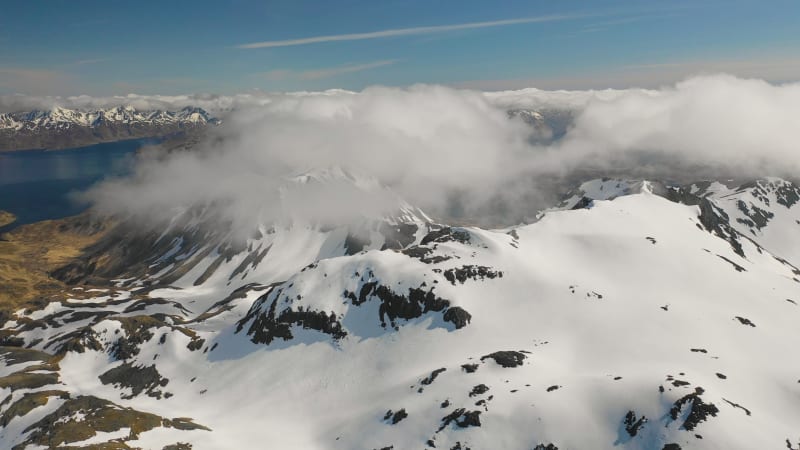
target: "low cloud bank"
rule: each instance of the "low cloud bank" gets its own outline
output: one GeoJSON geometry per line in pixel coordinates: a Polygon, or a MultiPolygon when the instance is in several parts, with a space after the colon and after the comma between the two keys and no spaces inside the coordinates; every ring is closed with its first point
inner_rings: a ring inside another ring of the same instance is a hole
{"type": "Polygon", "coordinates": [[[744,80],[726,76],[691,78],[673,87],[656,91],[627,91],[611,99],[589,102],[577,119],[567,138],[560,146],[570,157],[563,162],[575,166],[576,160],[586,155],[624,159],[628,157],[651,154],[689,164],[703,165],[745,175],[797,175],[800,163],[800,84],[776,86],[757,80],[744,80]]]}
{"type": "Polygon", "coordinates": [[[321,220],[345,220],[363,215],[380,214],[396,206],[397,199],[386,190],[367,186],[371,179],[431,214],[486,225],[510,224],[531,219],[542,205],[553,200],[554,186],[585,176],[643,175],[672,179],[716,176],[795,176],[800,174],[800,84],[773,85],[765,82],[720,75],[693,78],[659,90],[635,90],[552,92],[533,90],[492,93],[458,90],[440,86],[414,86],[407,89],[375,87],[356,93],[340,91],[265,96],[256,102],[243,102],[226,120],[217,139],[190,151],[140,161],[133,177],[105,182],[85,194],[103,212],[166,220],[177,211],[196,205],[211,205],[218,215],[238,229],[250,229],[257,224],[289,219],[299,214],[321,220]],[[510,109],[570,111],[572,121],[564,136],[542,144],[540,129],[506,113],[510,109]],[[289,178],[309,171],[330,178],[332,166],[355,176],[357,187],[350,181],[316,185],[331,188],[293,189],[289,178]]]}

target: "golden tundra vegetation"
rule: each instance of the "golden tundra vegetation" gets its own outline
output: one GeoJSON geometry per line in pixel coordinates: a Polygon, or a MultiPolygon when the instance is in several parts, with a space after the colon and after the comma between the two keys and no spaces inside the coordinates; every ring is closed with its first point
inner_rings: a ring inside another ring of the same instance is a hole
{"type": "MultiPolygon", "coordinates": [[[[89,395],[75,395],[59,388],[59,362],[64,355],[53,355],[30,349],[15,347],[0,347],[0,358],[5,364],[26,366],[21,370],[0,379],[0,388],[10,392],[0,403],[0,428],[4,427],[17,417],[21,417],[57,398],[62,402],[56,409],[43,417],[25,431],[31,431],[25,441],[13,447],[13,450],[22,449],[32,445],[64,449],[80,448],[86,450],[132,449],[125,441],[136,439],[140,433],[159,427],[181,430],[210,430],[184,417],[169,419],[153,414],[118,405],[108,400],[89,395]],[[81,442],[96,436],[98,432],[114,432],[124,428],[129,430],[128,435],[107,442],[82,446],[72,446],[68,444],[81,442]]],[[[173,450],[191,449],[189,445],[178,442],[163,448],[173,450]]]]}
{"type": "MultiPolygon", "coordinates": [[[[103,398],[66,392],[62,387],[59,364],[64,356],[63,350],[53,354],[24,347],[12,342],[14,336],[0,331],[0,338],[9,338],[7,343],[0,345],[0,364],[17,367],[16,371],[0,378],[0,392],[8,393],[0,401],[0,430],[16,418],[23,416],[55,399],[63,403],[25,430],[30,432],[26,440],[15,446],[13,450],[22,449],[29,445],[52,448],[102,450],[137,448],[128,445],[127,441],[137,439],[140,433],[159,427],[181,430],[209,430],[187,418],[169,418],[119,405],[103,398]],[[128,428],[129,435],[101,443],[84,446],[77,444],[102,432],[113,432],[128,428]]],[[[96,220],[87,213],[77,216],[23,225],[0,235],[0,324],[12,317],[13,313],[21,309],[41,309],[51,302],[89,296],[92,286],[69,286],[50,275],[77,258],[111,231],[115,224],[110,220],[96,220]]],[[[148,328],[166,325],[149,316],[114,317],[121,323],[126,335],[134,337],[147,332],[148,328]]],[[[11,214],[0,210],[0,226],[11,224],[16,218],[11,214]]],[[[192,446],[178,442],[163,448],[167,450],[189,450],[192,446]]],[[[194,345],[197,339],[189,330],[178,329],[190,336],[194,345]]]]}
{"type": "MultiPolygon", "coordinates": [[[[116,224],[110,219],[96,221],[87,212],[77,216],[45,221],[19,226],[6,233],[0,233],[0,325],[14,312],[22,308],[41,309],[51,301],[65,300],[68,287],[62,282],[50,276],[51,272],[68,264],[85,250],[108,234],[116,224]]],[[[188,150],[197,144],[205,134],[200,130],[168,139],[160,144],[145,146],[138,150],[138,154],[155,158],[159,155],[188,150]]],[[[15,222],[16,218],[12,213],[0,210],[0,228],[15,222]]],[[[81,297],[79,290],[70,289],[69,297],[81,297]]],[[[92,287],[87,286],[84,291],[92,287]]]]}
{"type": "Polygon", "coordinates": [[[3,227],[14,222],[17,218],[12,214],[8,212],[0,210],[0,227],[3,227]]]}
{"type": "MultiPolygon", "coordinates": [[[[88,214],[62,219],[44,221],[20,226],[0,235],[0,319],[6,318],[12,313],[22,308],[41,308],[51,301],[59,300],[67,290],[67,285],[49,275],[54,270],[63,266],[80,255],[82,251],[103,237],[111,227],[101,222],[89,223],[88,214]]],[[[15,219],[13,215],[4,211],[0,211],[0,227],[12,223],[15,219]]]]}

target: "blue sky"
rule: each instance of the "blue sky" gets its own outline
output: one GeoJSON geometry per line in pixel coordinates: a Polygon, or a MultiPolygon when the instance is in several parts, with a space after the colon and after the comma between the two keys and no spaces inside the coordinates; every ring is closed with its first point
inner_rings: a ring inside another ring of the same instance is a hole
{"type": "Polygon", "coordinates": [[[435,83],[483,89],[532,87],[568,89],[662,85],[697,72],[726,72],[778,82],[800,80],[800,0],[657,1],[643,0],[548,1],[397,0],[159,1],[123,1],[3,0],[0,16],[0,94],[19,93],[41,95],[175,94],[197,92],[231,93],[252,90],[315,90],[331,88],[360,89],[373,84],[396,85],[435,83]]]}

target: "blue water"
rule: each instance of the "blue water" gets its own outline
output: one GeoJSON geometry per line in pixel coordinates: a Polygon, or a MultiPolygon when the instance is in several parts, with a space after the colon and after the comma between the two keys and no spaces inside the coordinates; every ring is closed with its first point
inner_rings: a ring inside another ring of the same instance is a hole
{"type": "Polygon", "coordinates": [[[61,218],[77,214],[86,209],[88,205],[79,203],[74,200],[72,194],[82,191],[105,178],[124,175],[131,171],[135,157],[135,151],[145,145],[156,143],[153,139],[141,139],[99,144],[74,149],[53,151],[39,150],[0,153],[0,210],[5,210],[17,215],[17,222],[0,230],[5,231],[13,227],[42,220],[61,218]]]}

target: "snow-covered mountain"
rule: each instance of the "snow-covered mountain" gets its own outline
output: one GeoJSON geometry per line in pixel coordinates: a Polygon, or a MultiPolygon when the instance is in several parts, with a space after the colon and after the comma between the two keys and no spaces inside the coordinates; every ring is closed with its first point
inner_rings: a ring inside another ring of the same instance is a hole
{"type": "Polygon", "coordinates": [[[546,142],[563,137],[569,128],[573,124],[577,111],[568,109],[542,108],[540,109],[508,109],[507,113],[510,118],[518,118],[535,129],[537,133],[534,137],[536,141],[546,142]]]}
{"type": "MultiPolygon", "coordinates": [[[[107,445],[148,448],[535,449],[624,449],[799,448],[800,363],[791,357],[800,344],[796,323],[800,314],[800,248],[793,244],[800,228],[800,186],[774,177],[742,184],[707,182],[679,186],[657,181],[602,179],[586,181],[565,196],[564,203],[543,212],[535,223],[499,230],[441,225],[402,201],[393,213],[332,227],[303,221],[263,224],[243,243],[222,227],[208,227],[211,211],[203,208],[180,212],[166,229],[136,234],[124,222],[77,261],[52,274],[73,284],[65,299],[48,303],[38,310],[19,310],[4,326],[0,385],[0,446],[6,448],[107,445]]],[[[292,183],[324,182],[349,175],[334,171],[296,177],[292,183]]],[[[381,188],[352,177],[359,189],[381,188]]]]}
{"type": "Polygon", "coordinates": [[[221,122],[200,108],[188,107],[175,111],[155,110],[138,110],[128,105],[113,108],[87,111],[56,107],[52,109],[0,114],[0,150],[21,150],[33,148],[42,148],[55,149],[123,139],[163,136],[179,132],[200,129],[208,125],[215,125],[221,122]]]}

